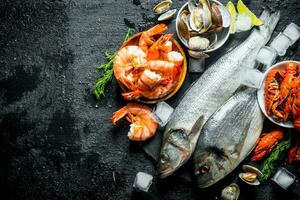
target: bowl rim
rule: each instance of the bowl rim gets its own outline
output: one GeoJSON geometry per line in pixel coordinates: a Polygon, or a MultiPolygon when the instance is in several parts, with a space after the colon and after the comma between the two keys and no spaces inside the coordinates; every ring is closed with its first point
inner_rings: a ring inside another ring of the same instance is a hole
{"type": "Polygon", "coordinates": [[[300,65],[300,61],[292,60],[285,60],[277,63],[276,63],[270,67],[263,73],[263,77],[261,81],[260,85],[257,91],[257,98],[259,106],[264,115],[272,122],[282,127],[289,128],[294,128],[294,126],[292,122],[290,120],[286,122],[278,121],[273,117],[268,115],[266,112],[265,105],[265,80],[268,74],[272,69],[277,68],[281,68],[285,67],[288,62],[294,62],[298,64],[299,67],[300,65]]]}
{"type": "MultiPolygon", "coordinates": [[[[140,103],[151,104],[155,104],[169,99],[175,95],[179,90],[183,84],[186,77],[187,71],[187,59],[184,51],[180,44],[174,39],[176,38],[172,38],[171,40],[174,45],[175,43],[175,45],[178,50],[182,55],[184,59],[183,60],[182,68],[176,87],[170,92],[165,96],[157,99],[151,99],[141,98],[134,100],[140,103]]],[[[138,37],[143,33],[141,32],[140,32],[133,35],[126,41],[125,41],[119,49],[118,51],[124,47],[129,45],[130,42],[138,37]]],[[[120,82],[117,80],[118,83],[122,91],[126,91],[127,88],[120,82]]]]}
{"type": "MultiPolygon", "coordinates": [[[[177,36],[183,45],[187,48],[188,48],[188,47],[183,40],[179,35],[178,32],[179,34],[178,27],[178,20],[181,13],[186,7],[187,7],[188,3],[187,1],[179,10],[176,17],[176,21],[175,25],[176,31],[177,36]]],[[[225,44],[228,39],[230,35],[230,26],[228,27],[224,28],[229,30],[228,31],[223,41],[223,42],[218,43],[221,44],[216,48],[209,49],[205,50],[203,50],[204,53],[208,53],[213,52],[220,48],[225,44]]],[[[224,7],[228,13],[229,13],[229,12],[225,6],[220,2],[217,0],[209,0],[212,1],[217,4],[224,7]]],[[[231,17],[230,19],[230,24],[231,22],[231,17]]]]}

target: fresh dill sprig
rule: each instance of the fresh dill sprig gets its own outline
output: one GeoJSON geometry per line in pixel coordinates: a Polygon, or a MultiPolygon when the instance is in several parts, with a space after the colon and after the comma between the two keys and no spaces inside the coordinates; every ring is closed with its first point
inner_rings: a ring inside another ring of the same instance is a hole
{"type": "MultiPolygon", "coordinates": [[[[115,57],[117,52],[111,53],[105,52],[104,56],[107,62],[99,66],[98,69],[102,71],[102,73],[100,77],[97,80],[95,84],[92,89],[92,91],[98,101],[99,100],[105,96],[105,88],[107,84],[111,81],[113,74],[113,61],[115,57]]],[[[128,40],[132,33],[132,29],[129,28],[125,36],[123,43],[128,40]]]]}
{"type": "Polygon", "coordinates": [[[289,149],[291,145],[291,133],[289,133],[289,138],[286,140],[282,141],[277,144],[275,148],[267,159],[263,162],[261,167],[262,169],[262,174],[263,174],[260,178],[260,180],[264,182],[265,181],[270,177],[274,170],[280,158],[285,152],[285,151],[289,149]]]}

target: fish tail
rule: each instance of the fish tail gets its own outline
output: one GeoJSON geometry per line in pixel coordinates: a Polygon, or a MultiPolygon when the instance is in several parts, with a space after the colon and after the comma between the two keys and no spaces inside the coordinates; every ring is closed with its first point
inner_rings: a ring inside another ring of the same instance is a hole
{"type": "Polygon", "coordinates": [[[277,11],[273,13],[270,12],[269,9],[265,9],[262,13],[260,17],[260,18],[263,22],[264,25],[261,26],[259,30],[261,34],[265,37],[265,38],[267,42],[270,38],[280,18],[280,11],[277,11]]]}

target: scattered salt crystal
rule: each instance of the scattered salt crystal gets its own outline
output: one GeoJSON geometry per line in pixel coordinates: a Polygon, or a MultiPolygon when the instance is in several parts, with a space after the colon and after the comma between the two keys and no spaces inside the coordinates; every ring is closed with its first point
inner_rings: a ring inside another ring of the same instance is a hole
{"type": "Polygon", "coordinates": [[[136,175],[134,182],[133,187],[137,188],[145,192],[147,192],[149,189],[152,183],[153,176],[149,174],[142,172],[138,172],[136,175]]]}
{"type": "Polygon", "coordinates": [[[261,63],[268,66],[271,66],[272,64],[275,60],[277,56],[277,54],[276,50],[270,47],[265,46],[263,47],[262,47],[257,55],[256,60],[261,63]]]}
{"type": "Polygon", "coordinates": [[[163,101],[157,104],[156,105],[153,112],[160,126],[163,127],[167,124],[174,110],[172,107],[163,101]]]}

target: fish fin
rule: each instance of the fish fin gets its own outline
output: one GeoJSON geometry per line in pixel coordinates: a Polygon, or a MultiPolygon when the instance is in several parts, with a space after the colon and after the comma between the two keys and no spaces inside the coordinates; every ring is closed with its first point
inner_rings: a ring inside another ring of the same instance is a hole
{"type": "Polygon", "coordinates": [[[245,139],[243,142],[238,144],[236,147],[236,150],[235,153],[236,151],[239,156],[243,147],[245,139]]]}
{"type": "Polygon", "coordinates": [[[193,138],[193,136],[197,134],[201,129],[203,127],[204,117],[202,114],[197,120],[193,126],[189,134],[189,138],[193,138]]]}
{"type": "MultiPolygon", "coordinates": [[[[237,145],[236,144],[235,151],[239,157],[240,155],[245,142],[247,135],[248,134],[244,134],[245,136],[241,142],[237,145]]],[[[246,133],[249,131],[251,124],[252,123],[248,123],[244,130],[242,131],[246,133]]]]}

